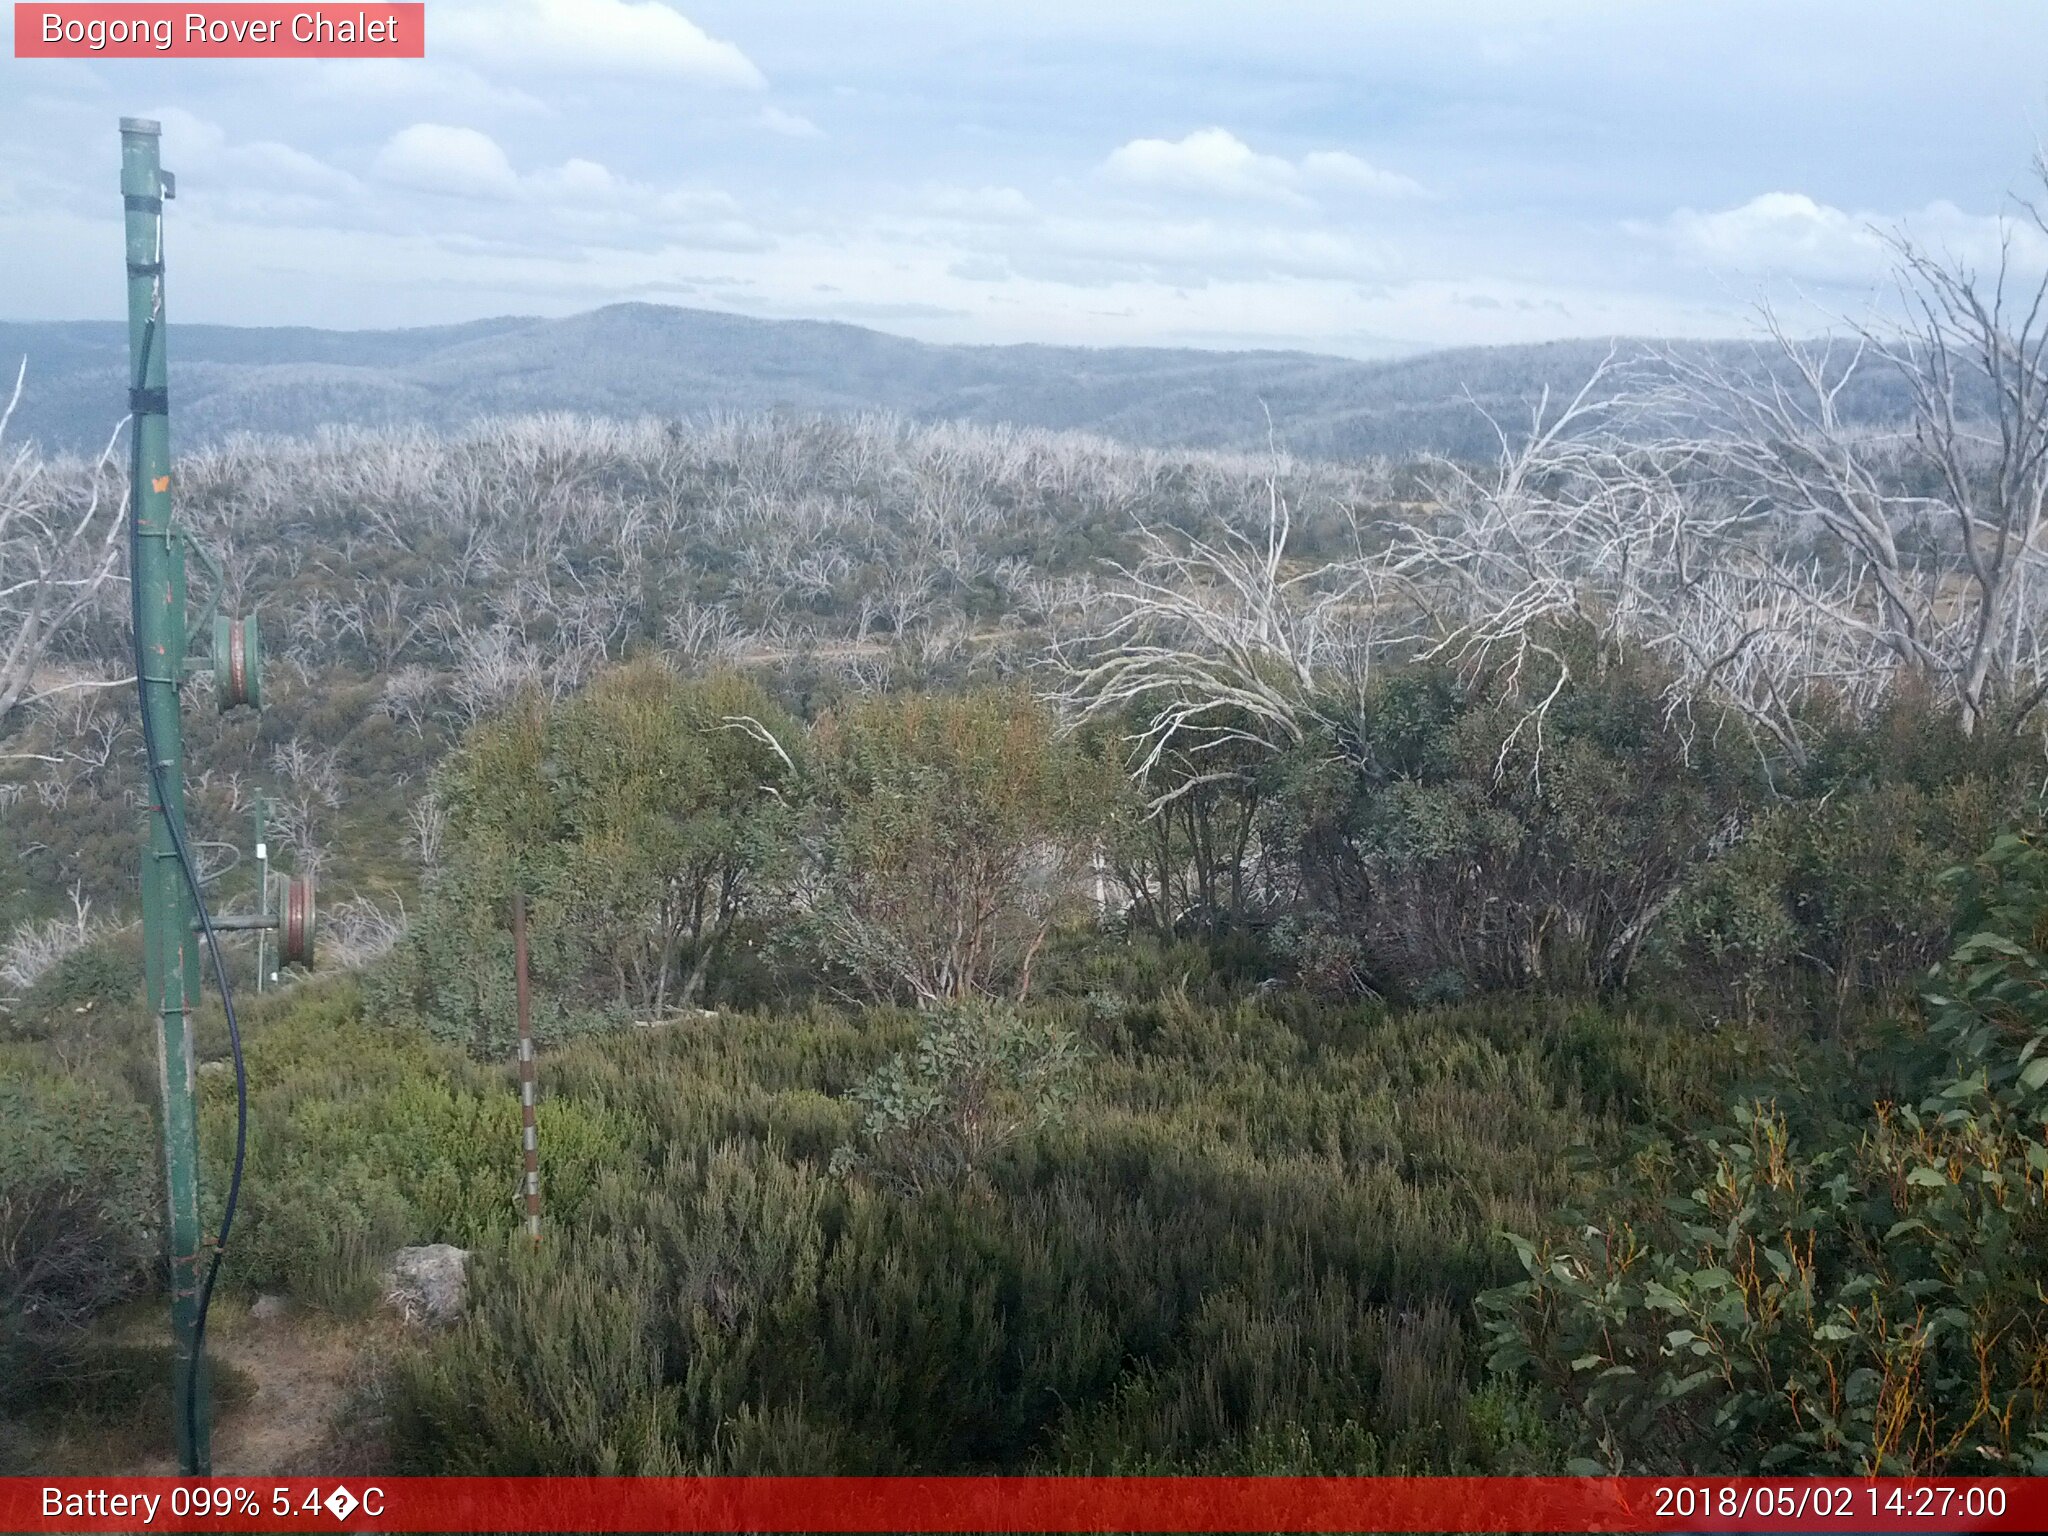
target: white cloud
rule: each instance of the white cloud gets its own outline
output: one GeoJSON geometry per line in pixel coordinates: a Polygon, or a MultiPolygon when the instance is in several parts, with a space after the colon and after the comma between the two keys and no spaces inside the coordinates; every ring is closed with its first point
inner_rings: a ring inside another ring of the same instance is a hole
{"type": "Polygon", "coordinates": [[[774,243],[744,217],[738,203],[726,192],[710,190],[676,189],[650,195],[643,189],[624,187],[623,193],[651,207],[654,224],[663,236],[698,249],[733,251],[757,251],[766,249],[774,243]]]}
{"type": "Polygon", "coordinates": [[[572,158],[560,167],[535,173],[526,182],[527,189],[544,201],[588,203],[610,201],[621,191],[621,184],[604,165],[584,158],[572,158]]]}
{"type": "Polygon", "coordinates": [[[823,132],[809,119],[803,115],[770,104],[762,110],[758,119],[761,125],[769,131],[786,137],[803,139],[824,137],[823,132]]]}
{"type": "Polygon", "coordinates": [[[976,224],[1013,224],[1036,218],[1037,208],[1021,190],[1008,186],[965,187],[933,184],[924,188],[919,200],[923,209],[938,216],[976,224]]]}
{"type": "Polygon", "coordinates": [[[1109,155],[1100,168],[1106,176],[1128,185],[1210,196],[1271,201],[1307,207],[1309,190],[1325,188],[1387,196],[1415,196],[1423,190],[1413,179],[1381,169],[1345,151],[1314,151],[1295,163],[1279,156],[1259,153],[1227,129],[1213,127],[1192,132],[1177,141],[1145,137],[1127,142],[1109,155]]]}
{"type": "Polygon", "coordinates": [[[1302,203],[1306,201],[1296,189],[1300,177],[1297,168],[1282,158],[1257,153],[1225,128],[1210,128],[1194,131],[1177,141],[1152,138],[1133,139],[1115,150],[1102,165],[1106,175],[1127,184],[1174,191],[1302,203]]]}
{"type": "Polygon", "coordinates": [[[491,137],[475,129],[420,122],[398,132],[379,150],[373,170],[380,179],[413,189],[461,197],[506,200],[518,195],[520,182],[503,150],[491,137]]]}
{"type": "Polygon", "coordinates": [[[1661,232],[1682,254],[1711,265],[1745,271],[1780,271],[1827,279],[1856,280],[1883,268],[1883,242],[1866,221],[1800,193],[1769,192],[1733,208],[1703,213],[1689,208],[1676,211],[1665,223],[1661,232]]]}
{"type": "Polygon", "coordinates": [[[295,62],[296,73],[280,76],[293,99],[345,104],[351,114],[369,115],[384,103],[431,103],[433,110],[445,115],[511,112],[551,116],[554,109],[527,91],[487,79],[473,68],[432,59],[350,58],[295,62]]]}
{"type": "Polygon", "coordinates": [[[1345,282],[1378,281],[1395,265],[1394,254],[1385,244],[1335,230],[1271,229],[1260,224],[1224,223],[1203,219],[1165,221],[1106,218],[1063,218],[1049,221],[1043,229],[1013,244],[1012,259],[1023,269],[1060,270],[1090,280],[1164,280],[1199,286],[1213,280],[1314,278],[1345,282]]]}
{"type": "Polygon", "coordinates": [[[280,142],[268,140],[234,143],[220,125],[182,108],[165,107],[155,114],[163,127],[166,159],[183,170],[194,184],[205,183],[213,196],[237,197],[253,192],[290,194],[316,200],[345,197],[359,190],[357,179],[315,157],[280,142]]]}
{"type": "Polygon", "coordinates": [[[638,249],[665,240],[694,248],[735,251],[764,249],[768,239],[748,222],[731,196],[715,189],[653,187],[619,176],[599,162],[581,157],[522,174],[492,137],[474,129],[422,122],[394,134],[375,157],[376,176],[392,185],[479,203],[517,204],[515,215],[455,216],[446,226],[450,238],[475,244],[477,248],[557,251],[574,245],[595,249],[638,249]]]}
{"type": "MultiPolygon", "coordinates": [[[[1389,348],[1549,339],[1561,334],[1739,334],[1743,318],[1656,296],[1515,280],[1449,279],[1384,285],[1301,277],[1225,275],[1197,285],[1136,273],[1078,284],[1046,271],[1014,271],[970,261],[932,241],[836,231],[781,239],[760,249],[731,252],[684,239],[630,246],[511,246],[423,231],[417,222],[343,234],[299,223],[188,222],[180,232],[180,312],[189,318],[256,324],[306,324],[305,293],[348,313],[353,324],[431,324],[479,314],[568,313],[633,295],[775,315],[866,319],[933,340],[1152,345],[1304,346],[1317,351],[1385,353],[1389,348]]],[[[0,214],[0,249],[27,249],[32,230],[56,259],[29,273],[29,302],[75,310],[80,285],[57,287],[58,274],[98,271],[106,237],[103,219],[38,208],[0,214]]]]}
{"type": "Polygon", "coordinates": [[[155,118],[162,127],[162,150],[167,161],[216,156],[226,145],[226,132],[217,124],[182,108],[164,107],[156,110],[155,118]]]}
{"type": "Polygon", "coordinates": [[[656,0],[510,0],[444,12],[437,6],[433,28],[434,42],[488,62],[555,72],[575,70],[681,79],[701,84],[759,89],[767,84],[760,71],[736,45],[713,38],[681,14],[656,0]]]}
{"type": "Polygon", "coordinates": [[[676,189],[657,194],[651,201],[651,206],[662,218],[670,220],[701,220],[738,217],[739,205],[730,195],[721,191],[676,189]]]}
{"type": "Polygon", "coordinates": [[[1789,276],[1824,282],[1861,283],[1883,276],[1896,262],[1889,236],[1900,231],[1941,260],[1988,268],[2000,261],[2002,243],[2009,241],[2012,259],[2025,268],[2048,264],[2048,239],[2030,225],[1972,213],[1940,200],[1905,218],[1845,211],[1800,193],[1778,191],[1762,194],[1736,207],[1710,212],[1680,209],[1658,226],[1631,225],[1633,231],[1662,239],[1684,256],[1707,265],[1747,273],[1789,276]]]}
{"type": "Polygon", "coordinates": [[[1308,181],[1385,197],[1413,197],[1423,195],[1423,186],[1409,177],[1377,167],[1359,157],[1344,151],[1314,151],[1303,157],[1300,167],[1303,178],[1308,181]]]}

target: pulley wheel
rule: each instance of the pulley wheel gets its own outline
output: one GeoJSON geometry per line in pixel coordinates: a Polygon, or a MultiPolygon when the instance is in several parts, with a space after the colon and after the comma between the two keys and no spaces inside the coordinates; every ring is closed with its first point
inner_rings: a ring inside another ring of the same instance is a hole
{"type": "Polygon", "coordinates": [[[311,967],[313,963],[316,924],[314,883],[312,875],[294,877],[287,882],[279,928],[279,956],[282,963],[311,967]]]}
{"type": "Polygon", "coordinates": [[[261,677],[260,644],[255,615],[237,620],[217,615],[214,625],[214,663],[218,704],[222,714],[244,705],[254,708],[261,708],[261,677]]]}

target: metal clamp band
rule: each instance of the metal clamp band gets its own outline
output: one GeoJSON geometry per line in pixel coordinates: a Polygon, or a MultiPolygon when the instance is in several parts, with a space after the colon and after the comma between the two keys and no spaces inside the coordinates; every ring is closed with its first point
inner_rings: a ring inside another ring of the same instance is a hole
{"type": "Polygon", "coordinates": [[[128,212],[162,213],[162,197],[131,194],[124,194],[124,205],[128,212]]]}
{"type": "Polygon", "coordinates": [[[148,415],[169,416],[167,387],[150,388],[135,388],[130,391],[131,414],[139,417],[148,415]]]}

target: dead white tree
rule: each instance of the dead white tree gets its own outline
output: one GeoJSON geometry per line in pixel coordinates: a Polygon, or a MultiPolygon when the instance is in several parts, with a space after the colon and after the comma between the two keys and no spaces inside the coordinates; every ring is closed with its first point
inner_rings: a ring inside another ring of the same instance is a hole
{"type": "Polygon", "coordinates": [[[422,736],[440,685],[437,675],[426,667],[409,665],[385,675],[378,702],[380,709],[396,723],[406,726],[417,736],[422,736]]]}
{"type": "MultiPolygon", "coordinates": [[[[1906,237],[1898,241],[1900,287],[1916,318],[1903,343],[1885,349],[1907,379],[1914,396],[1914,445],[1919,461],[1939,475],[1938,513],[1951,527],[1949,566],[1968,597],[1947,614],[1940,610],[1941,577],[1934,578],[1927,619],[1934,625],[1943,672],[1972,728],[1996,707],[2010,711],[2015,724],[2039,705],[2048,690],[2043,664],[2043,517],[2048,514],[2048,313],[2048,269],[2029,286],[2014,281],[2012,228],[2006,229],[1995,274],[1985,280],[1965,266],[1941,262],[1906,237]],[[1989,408],[1970,411],[1969,395],[1989,408]]],[[[2048,237],[2040,203],[2023,204],[2031,231],[2048,237]]]]}
{"type": "Polygon", "coordinates": [[[1972,732],[1994,713],[2015,725],[2043,701],[2043,516],[2048,513],[2048,375],[2043,368],[2048,276],[2014,298],[2009,253],[1990,278],[1934,259],[1902,236],[1895,245],[1906,324],[1887,332],[1871,327],[1848,349],[1800,344],[1769,317],[1770,344],[1754,365],[1739,368],[1673,357],[1672,408],[1701,427],[1690,447],[1728,499],[1761,512],[1743,562],[1723,563],[1722,581],[1746,577],[1747,604],[1774,634],[1800,633],[1811,651],[1808,677],[1859,703],[1910,676],[1949,701],[1972,732]],[[1875,432],[1845,423],[1840,401],[1874,367],[1902,380],[1910,402],[1910,422],[1895,432],[1875,432]]]}
{"type": "Polygon", "coordinates": [[[30,990],[39,978],[66,957],[113,929],[113,925],[92,915],[92,900],[84,895],[81,885],[74,883],[70,893],[74,913],[68,917],[53,917],[40,923],[20,922],[0,949],[0,984],[11,988],[17,996],[30,990]]]}
{"type": "Polygon", "coordinates": [[[113,459],[119,426],[92,467],[46,460],[26,443],[8,451],[4,437],[23,393],[28,360],[22,359],[6,408],[0,410],[0,721],[16,706],[45,692],[119,685],[96,676],[38,686],[51,651],[74,622],[94,609],[104,590],[120,582],[121,534],[127,497],[113,459]]]}
{"type": "Polygon", "coordinates": [[[754,640],[742,632],[730,610],[722,605],[702,606],[686,598],[668,613],[663,626],[664,647],[680,661],[691,664],[737,657],[756,647],[754,640]]]}
{"type": "Polygon", "coordinates": [[[1092,598],[1108,615],[1079,641],[1055,647],[1055,659],[1065,674],[1054,698],[1070,721],[1139,713],[1129,764],[1134,779],[1144,780],[1169,752],[1184,756],[1196,770],[1177,777],[1170,795],[1184,794],[1215,777],[1236,777],[1235,767],[1203,774],[1203,759],[1237,743],[1277,752],[1302,742],[1314,726],[1332,724],[1326,705],[1333,685],[1362,686],[1381,572],[1364,558],[1291,563],[1292,512],[1275,473],[1266,482],[1261,512],[1250,530],[1228,523],[1210,535],[1186,535],[1141,525],[1137,535],[1141,553],[1135,564],[1111,564],[1113,580],[1092,598]]]}
{"type": "Polygon", "coordinates": [[[524,687],[540,685],[545,670],[540,655],[507,623],[484,628],[462,628],[452,636],[456,667],[450,681],[450,692],[464,722],[471,725],[513,699],[524,687]]]}
{"type": "MultiPolygon", "coordinates": [[[[1665,430],[1681,414],[1696,430],[1708,406],[1673,388],[1707,390],[1708,366],[1683,355],[1661,360],[1657,387],[1632,395],[1610,356],[1562,408],[1540,398],[1525,432],[1512,435],[1496,424],[1502,451],[1490,470],[1438,461],[1431,507],[1398,530],[1385,555],[1388,582],[1412,605],[1427,639],[1417,654],[1450,662],[1523,706],[1497,753],[1497,772],[1526,737],[1532,773],[1542,773],[1544,718],[1572,680],[1573,663],[1561,643],[1572,631],[1641,648],[1666,663],[1669,712],[1688,721],[1697,705],[1733,710],[1771,747],[1796,761],[1802,757],[1801,711],[1820,688],[1857,705],[1873,702],[1875,628],[1856,612],[1864,579],[1850,564],[1818,553],[1785,503],[1725,472],[1748,438],[1711,442],[1665,430]]],[[[1713,389],[1732,389],[1728,373],[1715,369],[1713,389]]]]}
{"type": "Polygon", "coordinates": [[[273,749],[270,767],[286,787],[271,800],[272,823],[278,843],[292,851],[296,871],[306,874],[318,874],[329,853],[324,839],[329,813],[338,809],[343,799],[338,748],[317,748],[295,737],[273,749]]]}
{"type": "Polygon", "coordinates": [[[409,839],[423,869],[432,872],[440,867],[450,816],[447,807],[430,788],[426,793],[413,802],[409,809],[409,839]]]}
{"type": "Polygon", "coordinates": [[[391,951],[404,936],[408,920],[402,900],[394,896],[395,910],[387,910],[367,895],[358,895],[330,904],[321,917],[324,958],[333,966],[347,970],[362,969],[391,951]]]}
{"type": "Polygon", "coordinates": [[[1487,414],[1500,447],[1495,465],[1479,470],[1442,457],[1433,461],[1437,493],[1430,513],[1397,529],[1383,560],[1384,574],[1422,616],[1420,656],[1451,659],[1473,674],[1491,670],[1513,689],[1538,655],[1550,661],[1549,683],[1500,746],[1500,764],[1527,727],[1540,734],[1543,715],[1570,681],[1570,663],[1550,641],[1557,624],[1568,619],[1622,625],[1635,606],[1648,551],[1671,532],[1654,473],[1638,480],[1625,472],[1628,458],[1591,431],[1614,409],[1611,351],[1570,399],[1554,410],[1547,388],[1533,405],[1527,431],[1517,436],[1487,414]],[[1617,588],[1628,595],[1617,604],[1610,593],[1617,588]]]}
{"type": "MultiPolygon", "coordinates": [[[[2020,283],[2012,228],[1988,276],[1894,237],[1901,310],[1886,326],[1870,322],[1848,341],[1800,342],[1767,310],[1763,339],[1745,355],[1668,348],[1635,372],[1602,366],[1563,410],[1537,416],[1488,473],[1442,464],[1435,507],[1393,542],[1387,567],[1436,637],[1431,650],[1518,682],[1524,662],[1541,652],[1553,662],[1522,720],[1537,731],[1570,670],[1550,641],[1566,620],[1643,647],[1667,662],[1674,713],[1705,703],[1740,715],[1767,750],[1799,762],[1814,702],[1867,711],[1909,678],[1948,703],[1971,732],[1994,718],[2016,730],[2048,699],[2048,382],[2048,270],[2020,283]],[[1906,422],[1890,429],[1866,426],[1846,406],[1858,390],[1887,383],[1904,391],[1906,422]]],[[[2028,228],[2048,235],[2038,209],[2027,206],[2028,228]]],[[[2035,266],[2048,269],[2048,249],[2036,242],[2035,266]]]]}

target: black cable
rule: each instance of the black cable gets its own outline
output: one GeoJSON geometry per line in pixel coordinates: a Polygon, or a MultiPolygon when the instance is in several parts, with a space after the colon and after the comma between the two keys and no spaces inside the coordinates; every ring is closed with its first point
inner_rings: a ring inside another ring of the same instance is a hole
{"type": "MultiPolygon", "coordinates": [[[[158,809],[167,827],[211,956],[226,1019],[236,1080],[237,1114],[234,1159],[220,1226],[209,1267],[198,1292],[195,1326],[185,1374],[186,1462],[195,1461],[198,1385],[204,1354],[204,1336],[213,1293],[237,1208],[245,1167],[248,1115],[247,1079],[239,1029],[222,952],[203,895],[199,873],[179,818],[172,814],[159,754],[145,673],[146,657],[142,640],[142,588],[138,576],[141,541],[142,470],[139,417],[131,416],[131,500],[129,520],[131,615],[140,719],[151,782],[158,809]]],[[[153,311],[145,324],[134,390],[143,390],[159,318],[153,311]]],[[[158,215],[158,280],[161,284],[162,233],[160,209],[158,215]]]]}

